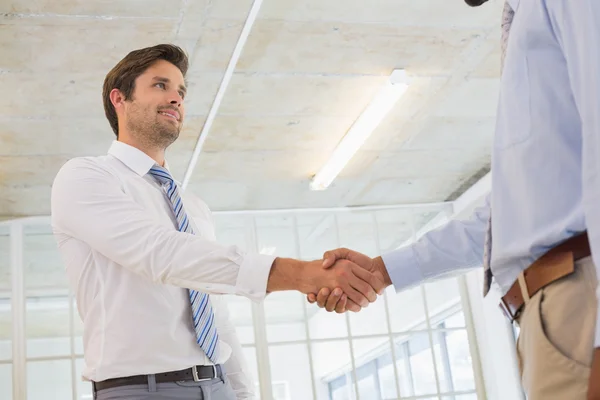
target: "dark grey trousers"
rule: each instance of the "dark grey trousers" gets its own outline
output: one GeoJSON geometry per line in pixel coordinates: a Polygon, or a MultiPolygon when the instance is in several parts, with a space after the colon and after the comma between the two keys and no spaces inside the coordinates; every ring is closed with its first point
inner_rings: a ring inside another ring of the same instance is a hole
{"type": "Polygon", "coordinates": [[[207,381],[192,382],[155,383],[154,375],[150,375],[148,381],[148,385],[137,385],[117,387],[98,391],[94,395],[94,400],[164,400],[168,399],[179,400],[236,400],[236,396],[225,376],[223,380],[219,378],[207,381]]]}

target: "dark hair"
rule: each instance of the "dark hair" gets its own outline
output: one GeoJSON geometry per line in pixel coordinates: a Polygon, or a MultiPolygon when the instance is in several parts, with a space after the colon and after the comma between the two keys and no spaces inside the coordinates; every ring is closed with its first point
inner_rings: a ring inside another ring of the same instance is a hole
{"type": "Polygon", "coordinates": [[[120,90],[124,95],[126,100],[131,99],[135,86],[135,80],[158,60],[164,60],[169,62],[176,66],[185,77],[189,66],[188,58],[184,51],[179,47],[171,44],[161,44],[154,46],[132,51],[125,57],[106,75],[103,86],[103,101],[105,114],[115,134],[118,139],[118,121],[115,109],[110,99],[110,92],[115,88],[120,90]]]}
{"type": "Polygon", "coordinates": [[[489,0],[465,0],[465,3],[470,6],[473,7],[477,7],[482,5],[489,0]]]}

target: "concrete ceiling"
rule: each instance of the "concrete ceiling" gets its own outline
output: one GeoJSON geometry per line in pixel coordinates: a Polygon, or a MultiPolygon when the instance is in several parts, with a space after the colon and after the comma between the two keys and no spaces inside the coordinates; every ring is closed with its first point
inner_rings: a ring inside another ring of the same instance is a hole
{"type": "MultiPolygon", "coordinates": [[[[213,210],[265,209],[435,202],[454,197],[476,176],[488,168],[499,76],[499,26],[501,1],[474,10],[459,0],[264,0],[232,75],[188,186],[203,198],[213,210]],[[309,191],[309,180],[330,157],[334,148],[394,68],[406,68],[412,86],[328,190],[319,192],[309,191]]],[[[183,177],[253,3],[248,0],[182,0],[176,3],[156,0],[114,0],[95,2],[80,0],[3,0],[0,4],[0,82],[4,95],[0,97],[0,218],[48,214],[50,186],[59,167],[73,156],[104,154],[114,137],[103,113],[100,85],[109,69],[131,50],[164,42],[180,44],[190,55],[188,118],[179,141],[170,148],[168,157],[177,178],[183,177]]]]}

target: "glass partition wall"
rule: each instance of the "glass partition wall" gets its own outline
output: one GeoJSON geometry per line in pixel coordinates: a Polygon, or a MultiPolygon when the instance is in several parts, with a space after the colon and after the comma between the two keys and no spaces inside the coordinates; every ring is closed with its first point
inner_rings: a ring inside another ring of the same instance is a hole
{"type": "MultiPolygon", "coordinates": [[[[378,301],[359,313],[340,315],[326,312],[307,303],[303,295],[293,292],[274,293],[262,303],[254,303],[243,297],[227,296],[229,310],[251,368],[259,397],[264,400],[349,399],[375,400],[406,399],[468,400],[482,398],[480,366],[470,321],[468,301],[463,276],[428,283],[396,294],[391,287],[378,301]]],[[[91,399],[91,385],[80,378],[83,365],[82,327],[47,218],[39,217],[0,223],[0,399],[91,399]]],[[[320,259],[324,251],[342,246],[352,248],[373,256],[414,241],[419,235],[445,222],[452,212],[452,204],[445,203],[418,206],[374,207],[351,209],[324,209],[248,212],[214,212],[218,239],[223,244],[235,244],[246,250],[302,259],[320,259]]]]}
{"type": "Polygon", "coordinates": [[[11,304],[12,296],[11,254],[11,246],[10,225],[0,225],[0,399],[12,399],[13,355],[13,344],[12,340],[13,336],[11,304]]]}

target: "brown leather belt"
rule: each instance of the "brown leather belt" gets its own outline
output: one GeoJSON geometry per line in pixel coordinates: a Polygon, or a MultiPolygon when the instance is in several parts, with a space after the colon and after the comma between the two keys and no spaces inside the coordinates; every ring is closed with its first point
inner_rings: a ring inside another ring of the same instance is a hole
{"type": "MultiPolygon", "coordinates": [[[[538,259],[525,270],[523,274],[527,292],[531,298],[538,291],[549,284],[574,272],[575,265],[575,261],[582,259],[591,255],[587,232],[574,236],[550,250],[538,259]]],[[[518,279],[502,298],[499,306],[512,323],[516,319],[524,304],[524,299],[518,279]]]]}
{"type": "MultiPolygon", "coordinates": [[[[178,371],[154,374],[156,383],[160,383],[186,381],[193,381],[197,382],[211,380],[215,378],[222,378],[223,373],[221,365],[214,366],[195,366],[184,370],[178,371]]],[[[93,382],[93,387],[95,392],[106,389],[123,386],[138,385],[148,385],[148,375],[138,375],[136,376],[110,379],[98,382],[93,382]]]]}

